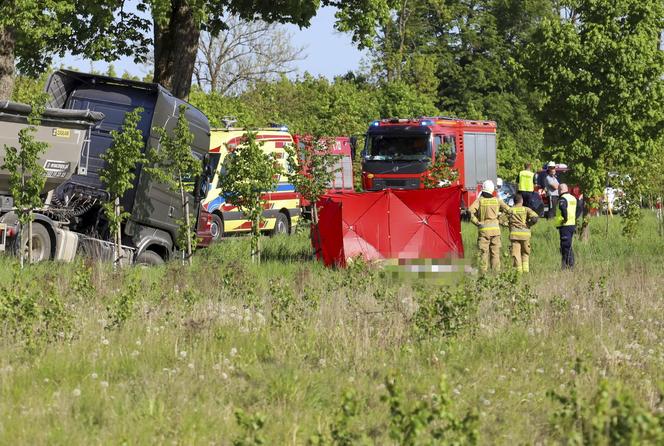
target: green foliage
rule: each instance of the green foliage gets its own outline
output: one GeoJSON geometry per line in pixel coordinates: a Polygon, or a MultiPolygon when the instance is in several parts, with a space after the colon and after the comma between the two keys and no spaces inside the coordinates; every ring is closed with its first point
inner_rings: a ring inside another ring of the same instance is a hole
{"type": "Polygon", "coordinates": [[[558,436],[561,443],[572,445],[655,445],[664,443],[664,417],[661,412],[653,411],[638,404],[630,394],[618,382],[602,379],[591,397],[584,400],[579,393],[578,383],[579,375],[584,370],[579,359],[574,367],[575,377],[569,384],[569,393],[565,394],[555,391],[549,391],[547,395],[561,406],[551,415],[551,426],[558,436]]]}
{"type": "Polygon", "coordinates": [[[601,196],[608,172],[629,173],[651,167],[649,161],[653,156],[662,135],[664,112],[660,105],[664,99],[664,55],[658,46],[661,30],[664,26],[664,4],[655,0],[581,0],[565,3],[570,14],[543,20],[527,47],[525,61],[530,85],[542,95],[539,116],[544,125],[544,137],[551,155],[573,166],[576,179],[587,197],[601,196]]]}
{"type": "Polygon", "coordinates": [[[37,127],[41,121],[41,116],[45,108],[46,97],[42,95],[31,104],[32,109],[28,118],[28,125],[20,130],[18,136],[19,148],[5,145],[4,148],[6,153],[2,168],[9,171],[9,188],[19,215],[19,220],[24,226],[32,221],[32,210],[41,206],[42,202],[40,195],[45,184],[46,180],[44,167],[39,163],[40,156],[48,149],[48,143],[36,141],[34,134],[37,132],[37,127]]]}
{"type": "MultiPolygon", "coordinates": [[[[20,227],[19,250],[19,255],[23,266],[25,239],[25,228],[29,229],[33,219],[33,210],[42,206],[41,194],[46,182],[46,171],[39,161],[48,148],[48,143],[40,142],[35,139],[35,134],[45,108],[46,96],[42,93],[31,103],[31,110],[27,119],[28,125],[19,130],[18,139],[20,148],[4,145],[5,157],[1,168],[9,171],[9,190],[14,202],[20,227]]],[[[31,252],[29,252],[29,261],[31,261],[31,252]]],[[[27,241],[27,246],[30,247],[30,241],[27,241]]]]}
{"type": "Polygon", "coordinates": [[[11,58],[17,57],[17,66],[21,73],[36,75],[43,73],[51,63],[54,55],[69,52],[75,56],[84,56],[93,60],[112,60],[120,56],[133,54],[137,62],[143,62],[147,53],[150,40],[143,32],[147,30],[150,21],[123,8],[123,2],[101,2],[89,0],[66,1],[62,0],[16,0],[1,2],[0,7],[0,29],[8,33],[12,44],[7,46],[11,58]]]}
{"type": "Polygon", "coordinates": [[[440,287],[433,288],[424,286],[417,290],[417,303],[418,307],[413,319],[415,333],[420,337],[451,337],[466,329],[472,329],[476,324],[476,318],[479,302],[477,297],[472,291],[471,287],[465,283],[454,288],[440,287]]]}
{"type": "Polygon", "coordinates": [[[353,425],[353,421],[360,413],[360,403],[356,394],[354,391],[346,391],[343,396],[341,406],[337,410],[333,421],[329,427],[329,434],[320,431],[315,434],[309,439],[308,444],[312,446],[334,445],[337,446],[351,446],[370,443],[367,437],[361,433],[357,432],[353,425]]]}
{"type": "Polygon", "coordinates": [[[21,103],[28,104],[32,103],[36,100],[43,94],[48,77],[52,72],[51,70],[47,70],[39,75],[38,77],[30,77],[23,74],[15,77],[12,94],[10,100],[21,103]]]}
{"type": "Polygon", "coordinates": [[[234,439],[232,442],[233,446],[255,446],[267,444],[266,440],[261,431],[265,424],[265,416],[259,413],[249,414],[240,409],[236,409],[235,414],[235,418],[238,425],[243,431],[242,436],[234,439]]]}
{"type": "Polygon", "coordinates": [[[388,403],[390,416],[390,437],[398,444],[408,446],[422,444],[422,436],[425,444],[456,445],[473,445],[478,444],[478,415],[472,410],[468,411],[462,418],[451,411],[451,401],[449,388],[445,377],[443,376],[438,387],[438,392],[433,392],[426,398],[421,398],[409,408],[403,395],[398,387],[395,376],[388,376],[385,383],[388,394],[380,398],[388,403]]]}
{"type": "Polygon", "coordinates": [[[259,247],[260,227],[263,217],[264,205],[266,201],[265,192],[275,189],[283,170],[273,154],[266,154],[262,148],[262,142],[257,141],[255,132],[248,132],[243,142],[225,157],[222,173],[220,177],[218,186],[221,190],[226,202],[237,207],[252,224],[251,236],[252,240],[252,259],[260,261],[260,251],[259,247]]]}
{"type": "Polygon", "coordinates": [[[14,337],[29,349],[34,349],[45,343],[66,338],[72,329],[72,315],[62,301],[57,288],[46,286],[35,280],[26,280],[18,270],[13,270],[11,279],[0,285],[0,323],[9,335],[14,337]]]}
{"type": "Polygon", "coordinates": [[[90,266],[86,265],[83,261],[80,260],[74,264],[74,271],[71,282],[70,289],[73,295],[80,300],[83,301],[90,299],[94,296],[95,290],[92,280],[92,270],[90,266]]]}
{"type": "Polygon", "coordinates": [[[100,170],[100,179],[104,184],[110,196],[110,201],[104,204],[104,213],[109,222],[113,234],[119,234],[122,221],[129,217],[128,212],[123,212],[118,203],[116,208],[116,200],[120,200],[126,193],[134,187],[135,171],[138,164],[146,161],[143,155],[144,142],[142,132],[138,128],[143,109],[139,107],[125,115],[121,131],[111,131],[112,143],[108,150],[100,156],[106,163],[104,168],[100,170]]]}
{"type": "MultiPolygon", "coordinates": [[[[437,156],[434,162],[430,166],[426,174],[423,178],[425,188],[434,188],[443,187],[451,184],[459,178],[459,174],[457,170],[450,166],[447,162],[446,156],[437,156]]],[[[442,147],[442,151],[441,155],[446,155],[446,149],[450,146],[447,144],[442,147]]]]}
{"type": "Polygon", "coordinates": [[[521,275],[514,269],[510,269],[493,276],[486,275],[479,278],[476,283],[476,293],[485,295],[495,308],[498,313],[502,314],[513,322],[528,322],[540,303],[538,297],[529,284],[521,280],[521,275]]]}
{"type": "Polygon", "coordinates": [[[335,140],[315,137],[309,135],[300,139],[303,145],[299,147],[287,146],[285,149],[287,153],[287,170],[286,175],[291,183],[295,186],[295,190],[306,200],[310,202],[312,206],[313,223],[317,224],[318,220],[317,213],[317,203],[321,196],[325,193],[332,183],[336,172],[335,165],[337,161],[337,157],[331,153],[335,140]]]}
{"type": "Polygon", "coordinates": [[[159,136],[160,142],[158,150],[151,149],[149,159],[155,164],[147,170],[154,179],[167,184],[172,191],[180,194],[182,210],[184,218],[180,223],[180,237],[178,237],[177,244],[180,249],[185,251],[190,262],[193,248],[192,243],[193,226],[190,210],[187,186],[201,174],[201,163],[192,153],[192,145],[194,137],[189,127],[189,123],[186,117],[187,105],[180,105],[176,126],[171,135],[164,128],[154,128],[153,131],[159,136]]]}
{"type": "Polygon", "coordinates": [[[116,291],[117,296],[106,308],[108,316],[108,323],[106,326],[107,329],[121,328],[125,323],[133,314],[139,291],[139,281],[137,277],[128,277],[120,289],[116,291]]]}

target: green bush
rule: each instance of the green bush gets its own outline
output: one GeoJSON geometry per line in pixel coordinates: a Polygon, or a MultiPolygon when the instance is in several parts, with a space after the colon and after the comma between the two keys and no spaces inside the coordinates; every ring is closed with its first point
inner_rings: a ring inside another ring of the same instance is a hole
{"type": "MultiPolygon", "coordinates": [[[[549,397],[561,406],[552,414],[550,424],[560,443],[575,445],[659,445],[664,444],[664,414],[660,411],[654,411],[639,405],[627,391],[623,389],[620,382],[604,379],[600,381],[594,394],[585,400],[579,394],[577,379],[582,370],[581,363],[577,360],[575,379],[570,382],[568,395],[552,391],[548,392],[549,397]]],[[[660,394],[660,405],[663,400],[660,394]]]]}

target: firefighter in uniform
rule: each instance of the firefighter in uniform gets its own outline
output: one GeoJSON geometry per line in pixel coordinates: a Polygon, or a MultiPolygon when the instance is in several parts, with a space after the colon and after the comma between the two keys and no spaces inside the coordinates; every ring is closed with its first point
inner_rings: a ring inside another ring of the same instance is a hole
{"type": "Polygon", "coordinates": [[[525,163],[524,170],[520,171],[518,177],[517,181],[518,187],[518,192],[522,195],[523,199],[523,205],[531,209],[533,209],[535,205],[534,194],[534,181],[535,175],[532,169],[531,163],[525,163]]]}
{"type": "Polygon", "coordinates": [[[512,212],[509,216],[509,222],[511,249],[511,255],[513,259],[513,264],[518,272],[529,272],[529,258],[531,250],[530,240],[531,238],[531,232],[530,227],[534,225],[538,219],[538,214],[530,208],[524,206],[524,197],[518,192],[515,197],[515,202],[512,208],[512,212]]]}
{"type": "Polygon", "coordinates": [[[556,212],[556,218],[555,223],[560,235],[560,250],[562,258],[562,269],[573,269],[575,261],[572,244],[574,235],[576,229],[577,199],[570,193],[567,185],[563,183],[559,187],[560,195],[556,212]]]}
{"type": "Polygon", "coordinates": [[[501,232],[499,222],[500,210],[510,214],[512,209],[501,200],[493,196],[495,188],[493,181],[487,180],[483,183],[481,193],[477,200],[470,206],[469,210],[471,222],[478,227],[478,248],[480,260],[480,270],[483,272],[487,271],[490,262],[491,269],[498,271],[500,268],[501,232]]]}

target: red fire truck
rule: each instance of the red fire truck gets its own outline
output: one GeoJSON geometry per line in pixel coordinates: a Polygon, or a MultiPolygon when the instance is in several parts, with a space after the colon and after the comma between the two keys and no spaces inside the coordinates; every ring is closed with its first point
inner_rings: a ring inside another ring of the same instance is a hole
{"type": "MultiPolygon", "coordinates": [[[[330,153],[336,157],[337,161],[333,167],[336,171],[333,179],[329,185],[328,194],[344,192],[354,192],[353,180],[352,151],[350,137],[335,137],[330,139],[334,141],[330,146],[330,153]]],[[[295,134],[294,138],[295,144],[299,147],[304,147],[304,136],[295,134]]],[[[311,204],[307,201],[301,198],[301,204],[305,209],[311,204]]]]}
{"type": "Polygon", "coordinates": [[[496,180],[496,123],[492,121],[467,120],[445,117],[422,117],[413,119],[383,119],[372,122],[367,132],[365,147],[362,153],[362,181],[364,190],[380,190],[388,188],[401,189],[415,189],[424,187],[422,177],[426,175],[431,164],[442,157],[448,165],[458,171],[460,177],[453,185],[463,185],[462,208],[465,208],[475,200],[479,190],[478,186],[486,179],[496,180]]]}

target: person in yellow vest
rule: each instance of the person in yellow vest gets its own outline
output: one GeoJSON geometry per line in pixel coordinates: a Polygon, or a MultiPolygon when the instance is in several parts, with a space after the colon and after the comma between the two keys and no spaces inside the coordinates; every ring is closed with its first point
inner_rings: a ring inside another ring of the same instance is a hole
{"type": "Polygon", "coordinates": [[[529,260],[531,249],[530,238],[531,240],[531,232],[530,227],[534,225],[538,219],[538,214],[530,208],[524,206],[524,198],[520,192],[515,195],[514,205],[509,216],[509,222],[511,249],[511,255],[513,259],[513,264],[518,272],[529,272],[529,260]]]}
{"type": "Polygon", "coordinates": [[[559,187],[560,194],[556,211],[556,216],[555,223],[560,235],[560,250],[562,258],[562,269],[573,269],[575,262],[572,244],[576,228],[577,206],[577,199],[570,193],[567,185],[563,183],[559,187]]]}
{"type": "Polygon", "coordinates": [[[500,211],[511,213],[510,207],[501,200],[493,196],[495,188],[494,184],[492,180],[487,180],[483,182],[481,194],[469,208],[471,222],[478,227],[478,236],[479,266],[482,272],[487,271],[490,263],[492,269],[496,271],[500,269],[501,232],[499,222],[500,211]]]}
{"type": "Polygon", "coordinates": [[[517,180],[517,191],[523,196],[523,205],[531,209],[533,209],[535,205],[534,194],[535,174],[532,170],[532,163],[524,163],[524,170],[519,172],[517,180]]]}

